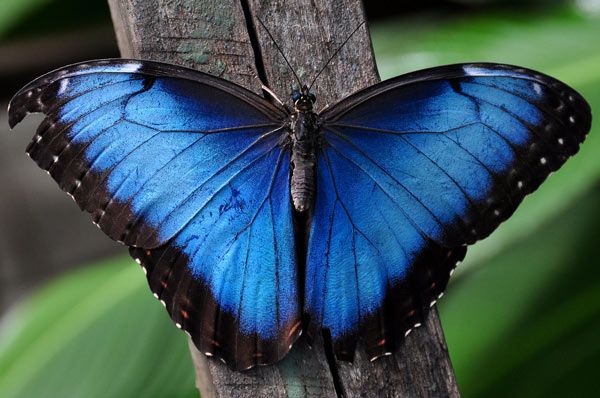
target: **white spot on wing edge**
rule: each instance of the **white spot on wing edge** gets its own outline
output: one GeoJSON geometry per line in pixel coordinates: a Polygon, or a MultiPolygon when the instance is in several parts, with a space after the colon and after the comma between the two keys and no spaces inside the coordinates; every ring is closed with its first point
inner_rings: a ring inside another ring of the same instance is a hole
{"type": "Polygon", "coordinates": [[[69,83],[69,79],[67,78],[61,79],[59,89],[57,94],[59,95],[63,94],[66,90],[69,83]]]}
{"type": "Polygon", "coordinates": [[[390,356],[394,353],[390,352],[385,352],[380,355],[377,355],[369,359],[370,362],[373,362],[379,358],[385,356],[390,356]]]}
{"type": "Polygon", "coordinates": [[[524,76],[524,73],[516,70],[512,68],[505,69],[501,69],[492,67],[486,67],[475,65],[463,65],[462,68],[464,73],[468,76],[507,76],[511,77],[518,76],[524,76]]]}
{"type": "Polygon", "coordinates": [[[119,72],[126,73],[135,73],[139,71],[141,67],[141,63],[129,63],[127,64],[119,65],[117,68],[119,72]]]}

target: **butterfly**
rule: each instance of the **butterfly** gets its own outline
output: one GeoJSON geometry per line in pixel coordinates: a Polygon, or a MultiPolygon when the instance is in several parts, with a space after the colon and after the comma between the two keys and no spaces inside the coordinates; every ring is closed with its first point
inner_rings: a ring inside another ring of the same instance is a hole
{"type": "Polygon", "coordinates": [[[466,246],[486,237],[514,212],[520,202],[578,150],[591,126],[591,109],[579,93],[549,76],[520,67],[485,63],[449,65],[418,71],[371,86],[318,113],[313,110],[316,98],[306,85],[292,94],[293,109],[269,100],[228,81],[183,67],[148,61],[113,59],[74,64],[42,76],[21,89],[9,103],[9,123],[12,128],[31,112],[42,112],[45,116],[27,149],[28,155],[58,183],[109,237],[130,247],[130,255],[144,268],[152,294],[165,306],[176,326],[186,331],[201,352],[224,359],[234,370],[273,363],[283,358],[303,331],[328,333],[338,359],[352,360],[358,340],[372,359],[392,352],[412,329],[418,326],[443,292],[453,270],[466,254],[466,246]]]}

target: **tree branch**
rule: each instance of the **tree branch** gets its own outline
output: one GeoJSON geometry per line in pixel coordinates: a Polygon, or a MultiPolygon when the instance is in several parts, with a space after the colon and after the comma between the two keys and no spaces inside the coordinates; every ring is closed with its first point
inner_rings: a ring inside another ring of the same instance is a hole
{"type": "MultiPolygon", "coordinates": [[[[360,0],[311,1],[291,0],[264,1],[253,0],[109,0],[119,46],[123,56],[162,61],[187,66],[228,79],[259,93],[260,85],[254,76],[259,74],[282,100],[288,101],[293,75],[256,17],[263,21],[300,77],[308,84],[329,57],[357,26],[366,19],[360,0]]],[[[203,397],[221,396],[248,397],[325,396],[383,396],[387,397],[410,396],[459,396],[436,310],[430,314],[424,326],[410,335],[397,353],[373,362],[369,361],[359,347],[353,364],[327,360],[323,342],[318,335],[311,350],[302,337],[284,360],[274,366],[262,367],[241,373],[232,371],[220,362],[208,359],[189,344],[196,368],[197,384],[203,397]]],[[[312,90],[318,97],[317,109],[333,103],[356,91],[379,81],[369,34],[366,26],[359,30],[326,68],[312,90]]]]}

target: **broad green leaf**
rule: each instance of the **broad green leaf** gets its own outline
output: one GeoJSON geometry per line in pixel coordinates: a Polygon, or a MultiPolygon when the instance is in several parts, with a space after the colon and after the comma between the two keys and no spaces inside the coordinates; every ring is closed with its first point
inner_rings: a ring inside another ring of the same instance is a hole
{"type": "MultiPolygon", "coordinates": [[[[600,177],[600,133],[595,120],[592,130],[578,155],[571,159],[534,194],[526,199],[514,216],[489,238],[469,250],[466,263],[459,268],[458,278],[452,281],[440,310],[448,344],[460,386],[465,397],[482,396],[582,396],[599,388],[594,372],[600,352],[597,335],[600,318],[600,277],[593,249],[597,242],[599,213],[596,209],[599,197],[597,190],[588,198],[585,193],[595,187],[600,177]]],[[[548,12],[509,11],[502,13],[466,15],[448,18],[432,14],[372,27],[373,39],[379,67],[383,78],[426,67],[458,62],[485,61],[517,64],[543,71],[564,81],[581,91],[594,109],[600,109],[600,52],[595,38],[600,37],[600,16],[596,14],[585,15],[572,9],[555,9],[548,12]]]]}
{"type": "Polygon", "coordinates": [[[52,0],[4,0],[0,2],[0,38],[8,31],[13,28],[25,17],[34,10],[50,2],[52,0]]]}
{"type": "Polygon", "coordinates": [[[445,299],[440,302],[440,312],[451,356],[464,397],[543,396],[583,396],[592,383],[600,389],[600,381],[597,377],[597,361],[600,357],[600,344],[597,337],[600,326],[600,260],[597,255],[598,236],[600,236],[600,189],[595,188],[592,192],[546,222],[538,232],[514,244],[481,267],[472,270],[451,286],[445,299]]]}
{"type": "Polygon", "coordinates": [[[79,271],[44,288],[12,312],[3,322],[0,337],[0,396],[8,397],[198,397],[194,385],[193,367],[184,334],[175,328],[162,307],[150,294],[138,266],[128,258],[102,264],[79,271]]]}
{"type": "Polygon", "coordinates": [[[111,22],[109,8],[106,0],[89,0],[85,1],[77,0],[0,0],[0,39],[10,40],[16,38],[30,37],[34,36],[41,37],[61,32],[74,31],[78,29],[87,29],[100,25],[109,27],[111,22]]]}

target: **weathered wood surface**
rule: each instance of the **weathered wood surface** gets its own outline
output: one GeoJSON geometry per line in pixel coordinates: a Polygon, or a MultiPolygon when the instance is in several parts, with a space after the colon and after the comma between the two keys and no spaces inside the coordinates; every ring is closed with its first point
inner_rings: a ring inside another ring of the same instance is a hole
{"type": "Polygon", "coordinates": [[[256,73],[253,50],[251,45],[241,4],[238,0],[108,0],[110,6],[119,48],[123,57],[161,61],[186,66],[230,80],[256,92],[260,92],[260,85],[254,77],[256,73]]]}
{"type": "MultiPolygon", "coordinates": [[[[259,93],[259,84],[253,75],[258,73],[283,101],[287,102],[294,77],[256,17],[260,18],[266,25],[300,77],[309,83],[324,62],[366,17],[360,0],[313,1],[291,0],[264,1],[251,0],[109,0],[122,56],[156,60],[188,66],[231,80],[259,93]]],[[[249,397],[358,396],[397,397],[404,396],[427,397],[459,396],[436,311],[432,311],[425,325],[411,334],[396,354],[371,363],[359,349],[354,364],[340,362],[328,363],[322,341],[317,337],[312,348],[301,338],[286,358],[277,365],[257,368],[243,373],[231,371],[224,364],[207,358],[190,346],[196,369],[198,386],[203,397],[249,397]]],[[[365,24],[339,53],[320,77],[313,90],[317,96],[317,111],[357,90],[379,81],[368,31],[365,24]]]]}

